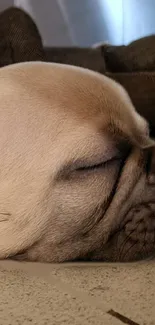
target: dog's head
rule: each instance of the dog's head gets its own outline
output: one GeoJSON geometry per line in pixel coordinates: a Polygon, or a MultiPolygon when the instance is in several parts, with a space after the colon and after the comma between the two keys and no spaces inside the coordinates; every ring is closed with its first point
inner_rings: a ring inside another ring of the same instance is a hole
{"type": "Polygon", "coordinates": [[[1,161],[0,188],[0,257],[4,258],[16,255],[20,258],[44,261],[60,261],[80,259],[105,260],[129,260],[150,255],[154,249],[155,226],[153,209],[154,205],[154,188],[153,151],[154,141],[150,139],[147,122],[136,112],[125,90],[118,84],[106,77],[84,69],[57,64],[39,63],[24,63],[1,69],[0,82],[0,96],[1,100],[0,115],[0,139],[1,161]]]}

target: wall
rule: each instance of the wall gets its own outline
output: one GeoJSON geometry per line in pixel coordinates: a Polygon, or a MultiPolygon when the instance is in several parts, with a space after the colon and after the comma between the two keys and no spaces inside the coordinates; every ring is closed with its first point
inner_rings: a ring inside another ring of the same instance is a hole
{"type": "MultiPolygon", "coordinates": [[[[72,45],[89,46],[97,42],[104,41],[114,44],[124,44],[128,43],[134,39],[150,34],[155,33],[155,0],[14,0],[15,5],[20,6],[32,15],[38,26],[42,36],[45,45],[52,46],[68,46],[72,45]]],[[[0,0],[0,10],[12,3],[14,1],[8,0],[0,0]]]]}
{"type": "Polygon", "coordinates": [[[32,15],[31,16],[35,19],[41,34],[43,40],[45,45],[50,46],[50,45],[55,46],[61,45],[62,46],[68,46],[73,44],[72,35],[71,37],[69,22],[66,21],[65,14],[62,10],[60,4],[59,6],[59,1],[55,0],[15,0],[15,5],[22,8],[32,15]]]}
{"type": "Polygon", "coordinates": [[[23,8],[30,13],[35,20],[40,30],[45,45],[75,45],[88,46],[100,41],[105,40],[109,41],[115,44],[122,43],[122,21],[122,0],[117,0],[117,6],[113,7],[113,0],[48,0],[15,0],[15,4],[23,8]]]}
{"type": "Polygon", "coordinates": [[[11,6],[15,3],[14,2],[13,0],[0,0],[0,11],[2,11],[11,6]]]}
{"type": "Polygon", "coordinates": [[[124,0],[123,2],[124,30],[124,42],[127,43],[135,39],[151,34],[155,34],[155,0],[124,0]]]}

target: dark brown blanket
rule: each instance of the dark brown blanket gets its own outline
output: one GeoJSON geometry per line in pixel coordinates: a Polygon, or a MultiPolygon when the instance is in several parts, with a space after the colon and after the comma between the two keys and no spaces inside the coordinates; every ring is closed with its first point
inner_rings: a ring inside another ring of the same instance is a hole
{"type": "Polygon", "coordinates": [[[94,70],[107,75],[122,84],[128,92],[137,110],[149,121],[151,128],[151,132],[155,137],[155,36],[153,35],[133,42],[127,46],[121,46],[103,45],[97,48],[48,48],[44,49],[42,43],[40,35],[36,26],[32,19],[27,14],[21,10],[16,8],[11,8],[0,14],[0,67],[18,62],[45,60],[47,61],[75,65],[94,70]]]}

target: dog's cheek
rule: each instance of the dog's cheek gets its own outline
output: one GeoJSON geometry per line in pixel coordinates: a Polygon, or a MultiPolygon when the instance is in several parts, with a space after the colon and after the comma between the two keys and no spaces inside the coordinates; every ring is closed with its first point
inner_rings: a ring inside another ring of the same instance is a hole
{"type": "Polygon", "coordinates": [[[100,218],[100,208],[103,215],[104,209],[106,206],[112,191],[115,183],[117,179],[120,167],[120,162],[116,161],[111,165],[106,167],[99,172],[92,173],[92,175],[80,176],[75,182],[74,180],[67,183],[62,183],[60,188],[59,184],[56,189],[55,202],[55,209],[54,213],[57,217],[57,226],[63,230],[66,229],[68,234],[72,231],[78,231],[82,232],[86,229],[92,226],[96,223],[98,218],[100,218]]]}

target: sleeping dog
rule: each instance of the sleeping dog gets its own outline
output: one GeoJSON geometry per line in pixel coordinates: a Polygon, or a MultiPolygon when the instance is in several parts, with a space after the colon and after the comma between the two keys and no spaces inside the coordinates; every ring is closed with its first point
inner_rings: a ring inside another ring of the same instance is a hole
{"type": "Polygon", "coordinates": [[[59,262],[75,260],[129,261],[152,257],[155,251],[155,156],[154,141],[150,138],[148,124],[136,111],[132,104],[128,95],[122,87],[111,79],[92,71],[76,67],[58,64],[36,62],[16,64],[0,69],[0,215],[0,259],[10,258],[25,260],[51,262],[59,262]]]}

